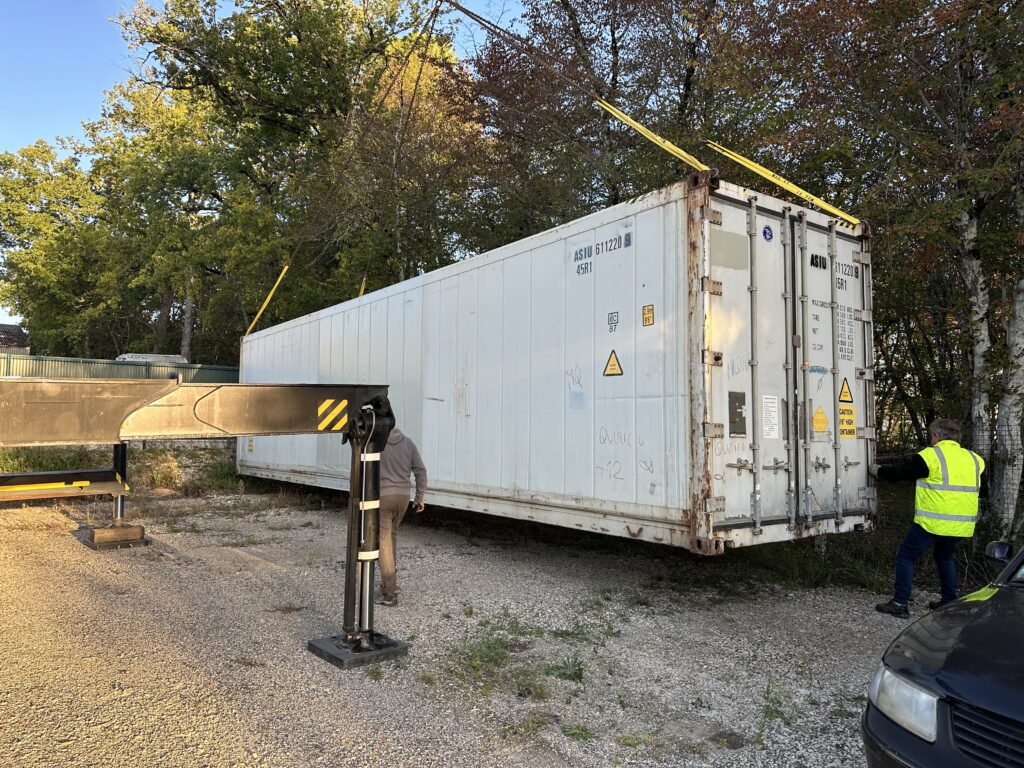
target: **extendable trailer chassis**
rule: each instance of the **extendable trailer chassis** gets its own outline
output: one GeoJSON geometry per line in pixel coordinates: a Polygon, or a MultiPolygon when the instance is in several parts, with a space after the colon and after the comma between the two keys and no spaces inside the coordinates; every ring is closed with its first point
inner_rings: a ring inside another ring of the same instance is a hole
{"type": "Polygon", "coordinates": [[[374,565],[379,556],[379,459],[395,421],[387,396],[387,385],[182,384],[176,380],[0,379],[0,447],[78,445],[114,445],[113,468],[0,475],[0,501],[108,494],[114,496],[114,521],[111,527],[89,529],[86,543],[97,549],[146,544],[144,528],[125,524],[124,501],[129,489],[127,481],[127,440],[164,440],[295,434],[338,434],[351,445],[352,457],[343,629],[340,634],[308,641],[308,650],[341,668],[353,667],[405,654],[408,645],[373,631],[374,565]]]}

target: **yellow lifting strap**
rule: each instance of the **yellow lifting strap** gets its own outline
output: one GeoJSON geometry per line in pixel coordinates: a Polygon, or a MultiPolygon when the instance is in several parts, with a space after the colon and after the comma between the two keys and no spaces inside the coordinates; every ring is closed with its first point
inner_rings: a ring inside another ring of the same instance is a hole
{"type": "Polygon", "coordinates": [[[670,142],[654,133],[633,119],[611,104],[598,97],[595,103],[622,122],[635,130],[650,141],[676,157],[682,160],[698,171],[707,171],[711,168],[670,142]]]}
{"type": "Polygon", "coordinates": [[[852,226],[856,226],[861,223],[859,219],[844,212],[815,196],[775,173],[753,161],[713,141],[704,140],[705,144],[716,151],[806,201],[840,218],[852,226]]]}
{"type": "Polygon", "coordinates": [[[289,268],[289,264],[285,264],[277,280],[268,294],[262,305],[244,335],[248,336],[254,328],[273,296],[289,268]]]}

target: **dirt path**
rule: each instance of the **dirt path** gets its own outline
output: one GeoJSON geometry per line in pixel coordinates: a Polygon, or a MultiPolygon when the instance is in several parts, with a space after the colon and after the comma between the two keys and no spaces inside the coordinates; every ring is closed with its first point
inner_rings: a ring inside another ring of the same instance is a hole
{"type": "Polygon", "coordinates": [[[857,591],[787,589],[761,583],[764,576],[661,549],[562,534],[539,541],[535,530],[504,523],[443,525],[415,519],[401,531],[399,555],[400,605],[378,611],[378,629],[413,643],[408,659],[353,671],[339,671],[305,651],[305,640],[340,630],[344,524],[338,513],[278,506],[273,497],[222,497],[148,504],[153,547],[97,554],[77,543],[68,516],[49,508],[0,511],[0,766],[702,766],[862,766],[858,720],[869,675],[900,624],[871,610],[874,597],[857,591]]]}

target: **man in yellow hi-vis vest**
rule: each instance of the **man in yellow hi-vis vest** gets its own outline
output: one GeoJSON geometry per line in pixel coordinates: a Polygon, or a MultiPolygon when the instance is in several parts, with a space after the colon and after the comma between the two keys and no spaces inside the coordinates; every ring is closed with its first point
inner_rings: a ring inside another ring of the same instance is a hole
{"type": "Polygon", "coordinates": [[[957,575],[954,557],[957,543],[973,536],[979,512],[979,500],[985,463],[981,456],[960,446],[961,430],[959,422],[949,419],[937,419],[930,424],[931,445],[903,464],[881,467],[873,463],[868,470],[880,480],[916,480],[915,509],[914,520],[897,553],[894,596],[890,601],[876,605],[876,610],[899,617],[909,617],[909,604],[915,565],[926,549],[932,547],[940,581],[941,599],[929,603],[930,610],[956,599],[957,575]]]}

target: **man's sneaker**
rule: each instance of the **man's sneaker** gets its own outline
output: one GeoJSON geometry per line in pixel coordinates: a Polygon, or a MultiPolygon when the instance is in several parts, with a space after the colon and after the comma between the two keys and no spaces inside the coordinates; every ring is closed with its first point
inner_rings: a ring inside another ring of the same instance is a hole
{"type": "Polygon", "coordinates": [[[398,602],[397,595],[380,594],[375,601],[376,605],[387,606],[396,606],[398,602]]]}
{"type": "Polygon", "coordinates": [[[909,618],[909,613],[908,604],[900,604],[892,600],[885,603],[876,604],[876,611],[892,615],[899,618],[909,618]]]}
{"type": "Polygon", "coordinates": [[[944,599],[930,601],[928,604],[929,610],[933,611],[945,605],[955,601],[955,598],[948,600],[942,600],[944,599]]]}

